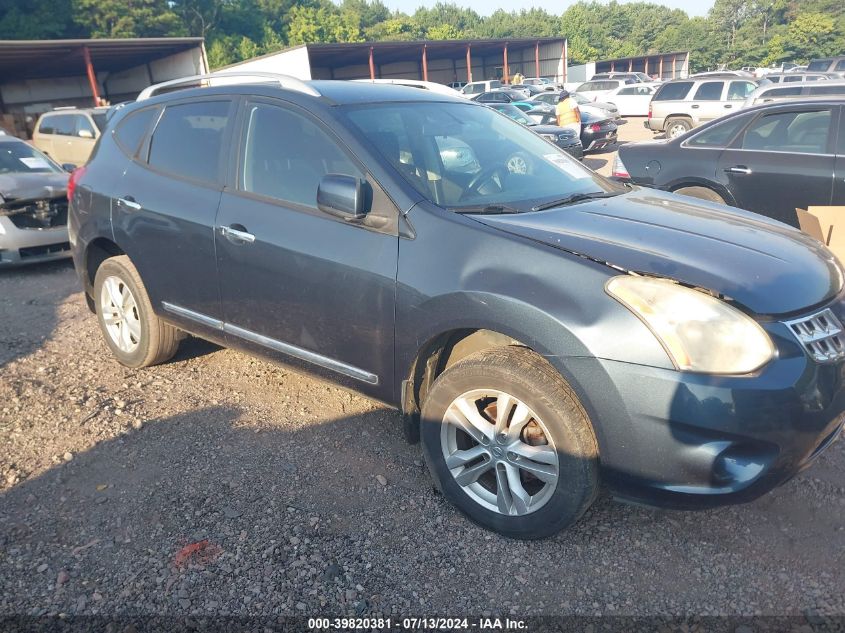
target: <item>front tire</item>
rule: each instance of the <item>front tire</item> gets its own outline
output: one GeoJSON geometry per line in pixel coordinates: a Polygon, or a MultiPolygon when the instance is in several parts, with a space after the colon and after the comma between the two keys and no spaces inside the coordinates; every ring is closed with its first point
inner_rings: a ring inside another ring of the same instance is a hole
{"type": "Polygon", "coordinates": [[[598,452],[596,440],[588,417],[574,392],[548,362],[530,350],[520,347],[505,347],[475,353],[452,366],[437,378],[425,399],[421,414],[421,437],[425,460],[436,485],[446,498],[471,520],[486,528],[512,538],[535,539],[548,537],[577,521],[593,502],[599,490],[598,452]]]}
{"type": "Polygon", "coordinates": [[[97,270],[94,286],[94,297],[99,325],[106,343],[117,360],[126,367],[139,368],[163,363],[175,355],[181,338],[180,330],[160,320],[154,313],[147,293],[138,271],[126,255],[106,259],[97,270]]]}
{"type": "Polygon", "coordinates": [[[671,139],[677,138],[692,129],[692,124],[689,120],[682,118],[671,118],[666,123],[665,130],[666,138],[671,139]]]}

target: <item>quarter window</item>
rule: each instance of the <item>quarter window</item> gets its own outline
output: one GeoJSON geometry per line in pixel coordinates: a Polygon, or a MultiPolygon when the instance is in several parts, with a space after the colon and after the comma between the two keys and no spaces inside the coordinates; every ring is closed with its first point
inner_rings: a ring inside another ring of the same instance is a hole
{"type": "Polygon", "coordinates": [[[699,101],[720,101],[724,86],[724,82],[704,82],[699,86],[692,100],[699,101]]]}
{"type": "Polygon", "coordinates": [[[245,191],[309,207],[316,208],[316,195],[320,180],[327,174],[343,174],[363,179],[364,175],[329,135],[310,119],[293,111],[265,104],[252,104],[247,108],[246,131],[243,150],[243,165],[239,188],[245,191]]]}
{"type": "Polygon", "coordinates": [[[138,150],[142,140],[150,126],[156,113],[158,112],[158,108],[148,108],[130,114],[121,121],[115,130],[114,135],[120,147],[130,156],[134,156],[138,150]]]}
{"type": "Polygon", "coordinates": [[[798,153],[826,153],[830,134],[831,114],[830,110],[805,112],[782,112],[763,116],[750,125],[743,136],[742,149],[798,153]]]}
{"type": "Polygon", "coordinates": [[[218,178],[218,167],[224,132],[228,122],[230,104],[226,101],[201,101],[193,103],[176,105],[166,108],[152,136],[149,154],[149,164],[166,173],[184,177],[203,182],[215,182],[218,178]]]}

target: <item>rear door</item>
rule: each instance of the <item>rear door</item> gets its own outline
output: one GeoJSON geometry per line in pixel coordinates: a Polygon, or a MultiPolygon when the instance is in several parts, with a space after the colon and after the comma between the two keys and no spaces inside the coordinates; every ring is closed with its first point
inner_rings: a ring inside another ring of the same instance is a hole
{"type": "Polygon", "coordinates": [[[829,205],[833,191],[834,151],[834,131],[838,117],[838,109],[831,106],[785,106],[758,114],[721,155],[716,175],[717,179],[730,191],[740,207],[797,226],[796,208],[805,208],[810,205],[829,205]]]}
{"type": "MultiPolygon", "coordinates": [[[[116,242],[122,246],[138,269],[157,312],[163,311],[173,320],[190,324],[191,329],[215,334],[211,321],[221,317],[214,245],[214,225],[224,180],[224,165],[227,161],[234,109],[232,98],[213,96],[169,103],[158,113],[152,133],[139,150],[139,159],[129,164],[112,205],[113,228],[116,242]]],[[[115,135],[120,135],[126,118],[116,129],[115,135]]]]}
{"type": "Polygon", "coordinates": [[[53,134],[51,143],[52,147],[51,157],[61,164],[73,162],[72,146],[74,138],[76,134],[76,115],[68,113],[56,114],[53,120],[53,134]]]}
{"type": "Polygon", "coordinates": [[[386,400],[393,394],[394,299],[398,252],[398,211],[341,141],[322,123],[298,107],[275,100],[257,99],[245,102],[238,143],[241,168],[230,177],[231,186],[224,192],[217,220],[216,245],[224,321],[230,343],[270,355],[386,400]],[[364,220],[350,221],[318,210],[316,200],[318,184],[328,173],[351,176],[367,182],[373,195],[371,212],[364,220]]]}
{"type": "Polygon", "coordinates": [[[693,103],[690,106],[692,116],[697,119],[698,124],[712,120],[720,116],[726,112],[724,108],[725,104],[723,100],[727,82],[723,81],[703,81],[696,89],[692,96],[693,103]]]}

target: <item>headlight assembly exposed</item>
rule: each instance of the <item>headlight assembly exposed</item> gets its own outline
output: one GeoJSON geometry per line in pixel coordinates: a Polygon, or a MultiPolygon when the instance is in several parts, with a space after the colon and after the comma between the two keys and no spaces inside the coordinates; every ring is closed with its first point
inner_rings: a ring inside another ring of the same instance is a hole
{"type": "Polygon", "coordinates": [[[606,285],[606,291],[640,318],[661,343],[678,370],[717,374],[746,374],[757,370],[773,358],[775,351],[770,338],[757,322],[725,302],[699,291],[682,286],[669,280],[623,275],[611,279],[606,285]]]}

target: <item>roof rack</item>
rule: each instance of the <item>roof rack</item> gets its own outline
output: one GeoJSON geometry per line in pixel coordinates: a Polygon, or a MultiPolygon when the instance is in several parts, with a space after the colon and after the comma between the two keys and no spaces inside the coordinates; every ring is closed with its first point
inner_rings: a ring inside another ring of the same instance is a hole
{"type": "Polygon", "coordinates": [[[206,82],[208,86],[213,79],[234,79],[257,78],[278,83],[280,87],[299,92],[315,97],[322,96],[317,90],[302,80],[288,75],[266,72],[244,72],[213,73],[191,76],[167,81],[149,86],[140,92],[136,100],[140,101],[148,99],[156,95],[161,91],[168,88],[195,87],[206,82]]]}

